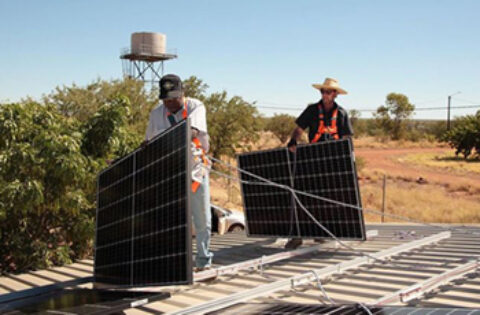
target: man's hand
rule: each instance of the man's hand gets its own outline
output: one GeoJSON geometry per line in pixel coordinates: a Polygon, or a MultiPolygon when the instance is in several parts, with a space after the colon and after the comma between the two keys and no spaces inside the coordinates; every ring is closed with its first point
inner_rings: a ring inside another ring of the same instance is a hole
{"type": "Polygon", "coordinates": [[[296,153],[296,149],[297,143],[295,139],[293,138],[292,138],[287,145],[288,148],[290,152],[295,153],[296,153]]]}
{"type": "Polygon", "coordinates": [[[287,146],[290,152],[295,153],[296,153],[297,139],[298,141],[303,133],[303,129],[297,126],[294,130],[292,134],[291,139],[288,143],[287,146]]]}

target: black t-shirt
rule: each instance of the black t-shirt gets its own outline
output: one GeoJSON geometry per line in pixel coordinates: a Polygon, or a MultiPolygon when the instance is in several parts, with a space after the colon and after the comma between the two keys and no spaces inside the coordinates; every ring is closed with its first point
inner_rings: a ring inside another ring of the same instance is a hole
{"type": "MultiPolygon", "coordinates": [[[[309,105],[296,120],[296,124],[303,129],[309,129],[309,143],[314,138],[318,130],[319,122],[319,113],[318,108],[319,104],[322,104],[322,101],[309,105]]],[[[349,120],[348,115],[345,109],[344,109],[335,102],[333,109],[329,112],[324,111],[324,122],[326,126],[331,126],[331,119],[334,109],[337,108],[338,109],[337,120],[337,125],[339,137],[341,138],[346,135],[353,135],[353,129],[349,120]]],[[[323,134],[319,141],[325,141],[325,134],[323,134]]]]}

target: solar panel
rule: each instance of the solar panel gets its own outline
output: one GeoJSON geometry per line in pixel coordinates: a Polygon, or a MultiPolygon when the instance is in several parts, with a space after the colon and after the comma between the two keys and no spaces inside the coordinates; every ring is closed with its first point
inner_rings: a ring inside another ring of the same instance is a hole
{"type": "Polygon", "coordinates": [[[476,308],[460,308],[446,307],[430,308],[416,307],[394,306],[377,306],[353,304],[335,305],[319,305],[291,303],[240,303],[221,310],[208,313],[207,314],[212,315],[228,313],[247,314],[276,314],[280,315],[287,314],[320,314],[343,315],[362,315],[366,314],[383,315],[395,314],[396,315],[419,314],[444,315],[480,315],[480,309],[476,308]]]}
{"type": "MultiPolygon", "coordinates": [[[[238,164],[240,168],[276,183],[318,196],[361,207],[361,202],[351,140],[345,139],[336,141],[322,142],[310,145],[298,146],[295,155],[285,148],[245,153],[238,156],[238,164]]],[[[241,183],[242,194],[246,216],[248,234],[257,236],[331,238],[328,234],[322,229],[304,212],[299,204],[288,190],[263,184],[261,180],[244,173],[240,173],[241,179],[249,183],[241,183]]],[[[297,194],[301,202],[317,220],[337,237],[344,239],[365,239],[365,233],[363,213],[357,209],[332,203],[303,195],[297,194]]]]}
{"type": "Polygon", "coordinates": [[[108,290],[88,289],[75,288],[67,289],[55,290],[26,298],[17,299],[7,303],[0,303],[0,312],[10,314],[67,314],[71,315],[78,314],[121,314],[123,310],[133,307],[137,307],[152,302],[169,298],[170,294],[166,292],[153,292],[108,290]]]}
{"type": "Polygon", "coordinates": [[[100,173],[98,180],[96,241],[95,252],[95,282],[129,286],[185,284],[192,283],[191,219],[189,196],[191,181],[189,169],[190,149],[190,129],[188,120],[185,120],[156,137],[145,146],[131,153],[100,173]]]}

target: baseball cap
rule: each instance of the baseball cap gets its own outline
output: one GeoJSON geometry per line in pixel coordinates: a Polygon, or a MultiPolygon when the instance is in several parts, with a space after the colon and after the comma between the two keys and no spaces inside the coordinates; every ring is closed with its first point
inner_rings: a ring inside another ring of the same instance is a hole
{"type": "Polygon", "coordinates": [[[159,85],[160,85],[160,94],[159,98],[162,99],[177,98],[182,96],[183,90],[182,86],[182,82],[179,76],[172,74],[167,74],[161,78],[159,85]]]}

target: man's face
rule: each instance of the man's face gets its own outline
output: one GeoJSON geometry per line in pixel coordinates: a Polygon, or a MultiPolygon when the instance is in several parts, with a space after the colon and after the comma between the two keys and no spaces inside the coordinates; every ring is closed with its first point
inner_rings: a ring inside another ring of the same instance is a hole
{"type": "Polygon", "coordinates": [[[322,96],[322,100],[325,102],[330,103],[334,101],[338,94],[339,93],[335,90],[331,89],[322,89],[321,92],[322,96]]]}
{"type": "Polygon", "coordinates": [[[181,97],[177,98],[164,99],[163,102],[164,104],[170,112],[174,113],[178,111],[183,105],[183,98],[181,97]]]}

